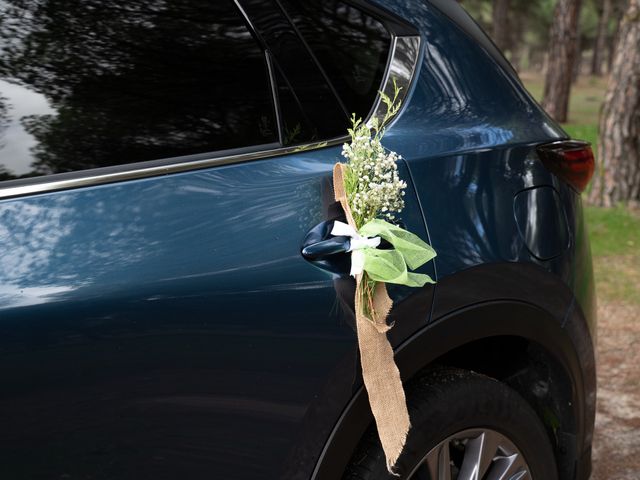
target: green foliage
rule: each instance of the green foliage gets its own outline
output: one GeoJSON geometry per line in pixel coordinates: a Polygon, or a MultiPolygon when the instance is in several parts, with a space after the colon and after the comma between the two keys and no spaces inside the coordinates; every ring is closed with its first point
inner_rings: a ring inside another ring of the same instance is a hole
{"type": "Polygon", "coordinates": [[[598,10],[600,2],[599,0],[590,0],[588,1],[583,1],[580,13],[579,27],[581,38],[591,40],[596,38],[599,18],[599,12],[598,10]]]}
{"type": "Polygon", "coordinates": [[[640,305],[640,215],[620,206],[615,208],[609,208],[587,207],[585,212],[590,235],[598,297],[605,302],[622,302],[626,304],[640,305]]]}
{"type": "MultiPolygon", "coordinates": [[[[554,19],[556,0],[510,0],[509,4],[508,21],[509,34],[511,41],[505,52],[508,58],[512,60],[517,58],[518,62],[517,68],[538,68],[542,66],[544,54],[547,50],[551,25],[554,19]]],[[[582,48],[588,50],[592,48],[596,37],[601,4],[601,0],[584,0],[582,4],[580,15],[579,32],[582,48]]],[[[461,0],[462,5],[487,33],[491,35],[493,29],[492,20],[493,0],[461,0]]],[[[614,32],[616,20],[612,17],[608,29],[610,34],[614,32]]],[[[613,0],[619,2],[623,0],[613,0]]]]}
{"type": "Polygon", "coordinates": [[[412,287],[419,287],[435,282],[427,275],[407,271],[410,269],[415,270],[435,257],[436,253],[431,246],[427,244],[416,235],[388,222],[378,219],[374,219],[363,226],[359,233],[366,237],[380,237],[389,242],[395,248],[387,249],[366,248],[362,251],[364,258],[364,268],[370,280],[404,285],[412,287]]]}
{"type": "Polygon", "coordinates": [[[548,42],[548,38],[553,16],[556,0],[544,0],[532,2],[525,0],[515,0],[514,3],[516,7],[512,14],[522,17],[521,23],[524,30],[523,39],[526,45],[532,50],[546,50],[548,42]]]}
{"type": "MultiPolygon", "coordinates": [[[[397,84],[395,77],[393,80],[394,92],[393,98],[391,98],[382,91],[379,91],[379,93],[381,100],[387,107],[385,115],[381,122],[376,115],[372,118],[370,127],[374,134],[373,137],[376,140],[381,140],[384,135],[386,126],[391,119],[395,116],[401,107],[401,103],[398,98],[401,88],[397,84]]],[[[352,116],[352,122],[355,122],[355,113],[352,116]]]]}
{"type": "MultiPolygon", "coordinates": [[[[540,0],[532,2],[531,0],[511,0],[509,7],[509,24],[513,27],[512,36],[523,41],[532,50],[546,49],[548,36],[556,0],[540,0]]],[[[462,0],[461,3],[467,11],[490,36],[492,30],[492,0],[462,0]]]]}
{"type": "Polygon", "coordinates": [[[302,131],[301,123],[297,123],[291,130],[285,127],[283,143],[285,145],[290,145],[298,141],[298,138],[302,131]]]}
{"type": "Polygon", "coordinates": [[[492,13],[492,0],[464,0],[460,2],[464,8],[478,23],[484,30],[488,31],[491,29],[492,13]]]}
{"type": "Polygon", "coordinates": [[[640,254],[640,216],[632,213],[624,207],[607,208],[589,207],[586,211],[587,222],[589,226],[592,251],[595,256],[640,254]]]}

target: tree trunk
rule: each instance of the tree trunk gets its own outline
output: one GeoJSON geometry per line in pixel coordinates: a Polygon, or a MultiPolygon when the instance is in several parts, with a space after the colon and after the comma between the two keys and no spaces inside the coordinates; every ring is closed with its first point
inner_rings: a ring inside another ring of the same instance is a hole
{"type": "Polygon", "coordinates": [[[577,81],[581,72],[583,44],[583,38],[578,34],[576,42],[576,52],[572,70],[572,79],[571,77],[572,84],[575,84],[577,81]]]}
{"type": "Polygon", "coordinates": [[[628,9],[622,19],[612,67],[611,75],[600,118],[600,134],[598,148],[600,160],[600,167],[595,177],[589,198],[592,203],[603,206],[611,206],[620,202],[635,205],[640,204],[640,47],[640,0],[630,0],[628,9]]]}
{"type": "Polygon", "coordinates": [[[518,72],[522,70],[523,64],[523,57],[525,53],[526,42],[523,41],[523,35],[526,30],[526,20],[525,15],[513,8],[513,14],[511,17],[509,26],[510,34],[510,48],[509,46],[510,54],[510,62],[518,72]]]}
{"type": "Polygon", "coordinates": [[[500,50],[505,51],[509,46],[509,39],[510,35],[508,15],[509,11],[509,0],[493,0],[492,11],[493,39],[496,45],[500,50]]]}
{"type": "Polygon", "coordinates": [[[592,59],[591,71],[592,75],[601,76],[602,74],[602,69],[603,59],[605,55],[607,44],[607,38],[609,19],[611,15],[612,5],[612,0],[602,0],[601,8],[598,11],[599,16],[597,29],[592,59]]]}
{"type": "Polygon", "coordinates": [[[565,122],[567,118],[569,100],[573,69],[577,51],[578,24],[581,0],[558,0],[554,13],[554,20],[551,27],[550,36],[549,60],[546,75],[542,105],[553,118],[560,122],[565,122]]]}
{"type": "Polygon", "coordinates": [[[617,44],[619,36],[620,26],[621,19],[624,12],[624,6],[620,0],[617,0],[613,8],[614,25],[615,25],[614,33],[608,37],[608,50],[607,67],[607,71],[610,72],[611,71],[615,54],[615,48],[617,44]]]}

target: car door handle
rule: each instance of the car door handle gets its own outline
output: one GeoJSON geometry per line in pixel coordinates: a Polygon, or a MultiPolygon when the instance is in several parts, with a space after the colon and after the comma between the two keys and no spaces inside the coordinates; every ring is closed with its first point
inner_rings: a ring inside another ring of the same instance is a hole
{"type": "Polygon", "coordinates": [[[309,244],[303,247],[302,254],[307,260],[317,260],[332,255],[349,252],[350,244],[350,237],[344,236],[336,236],[331,238],[309,244]]]}

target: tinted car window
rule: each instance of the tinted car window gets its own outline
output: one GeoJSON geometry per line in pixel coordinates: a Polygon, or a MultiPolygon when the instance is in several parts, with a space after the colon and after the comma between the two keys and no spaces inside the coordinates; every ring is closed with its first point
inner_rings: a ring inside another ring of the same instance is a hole
{"type": "MultiPolygon", "coordinates": [[[[298,144],[319,139],[319,133],[316,126],[318,118],[315,123],[309,116],[303,106],[304,98],[301,99],[295,92],[290,81],[285,77],[279,64],[274,61],[274,79],[277,90],[277,95],[281,120],[282,136],[282,143],[286,146],[298,144]]],[[[344,114],[338,111],[337,121],[329,121],[325,123],[334,131],[329,130],[329,136],[339,136],[342,132],[337,129],[345,124],[344,114]]],[[[317,105],[315,110],[322,114],[326,111],[323,110],[321,105],[317,105]]],[[[313,110],[307,110],[312,114],[313,110]]]]}
{"type": "Polygon", "coordinates": [[[367,116],[373,105],[383,77],[390,45],[390,35],[381,23],[363,11],[342,1],[334,0],[282,0],[282,4],[302,37],[319,62],[344,104],[349,114],[354,113],[363,118],[367,116]]]}
{"type": "Polygon", "coordinates": [[[4,0],[0,17],[0,179],[73,171],[275,142],[278,136],[265,56],[232,1],[191,0],[187,2],[76,0],[4,0]]]}
{"type": "Polygon", "coordinates": [[[250,18],[252,24],[272,56],[282,121],[283,141],[286,145],[299,143],[310,140],[331,138],[344,135],[348,124],[348,113],[342,104],[338,95],[312,54],[305,46],[291,22],[275,0],[240,0],[242,7],[250,18]]]}

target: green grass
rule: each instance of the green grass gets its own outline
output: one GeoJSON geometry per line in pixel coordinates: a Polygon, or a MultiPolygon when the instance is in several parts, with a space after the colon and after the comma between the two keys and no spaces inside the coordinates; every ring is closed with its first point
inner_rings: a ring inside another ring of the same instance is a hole
{"type": "Polygon", "coordinates": [[[640,294],[638,285],[640,284],[640,257],[636,255],[634,256],[617,256],[595,257],[593,262],[596,285],[597,298],[599,303],[632,305],[637,308],[636,315],[640,315],[640,294]]]}
{"type": "Polygon", "coordinates": [[[597,125],[601,106],[606,90],[606,78],[590,77],[583,77],[573,87],[570,99],[569,118],[568,123],[579,125],[597,125]]]}
{"type": "Polygon", "coordinates": [[[587,207],[585,212],[589,229],[593,256],[626,255],[637,255],[640,250],[640,217],[632,213],[624,207],[607,208],[587,207]]]}
{"type": "Polygon", "coordinates": [[[598,296],[601,301],[608,302],[619,302],[640,306],[640,215],[634,213],[623,207],[609,208],[587,207],[585,211],[590,237],[598,296]]]}

